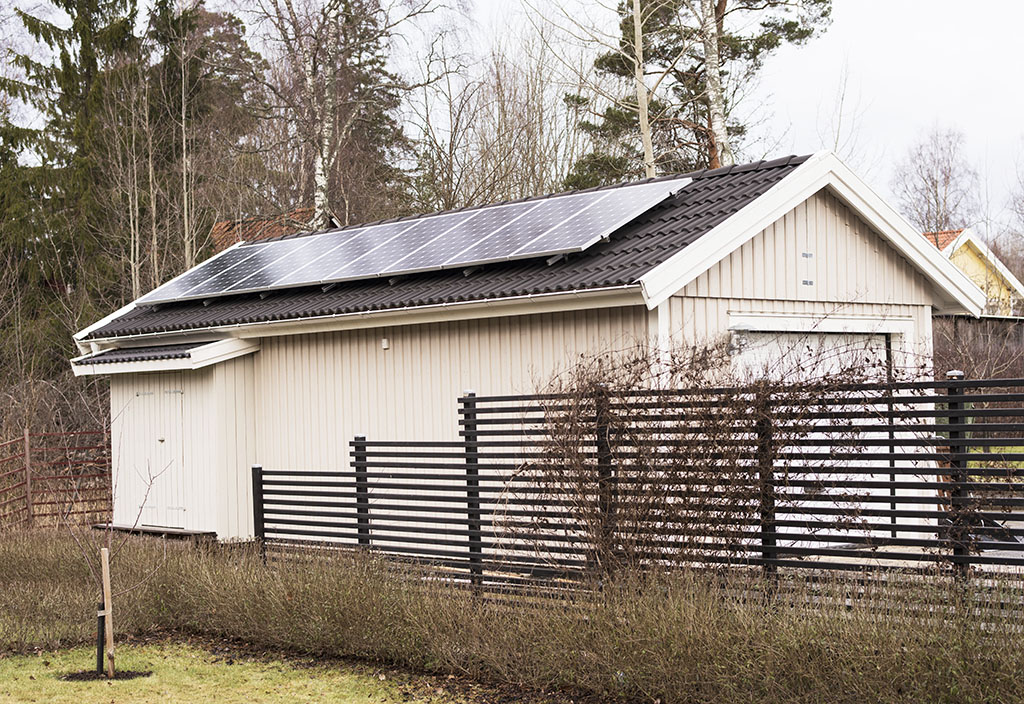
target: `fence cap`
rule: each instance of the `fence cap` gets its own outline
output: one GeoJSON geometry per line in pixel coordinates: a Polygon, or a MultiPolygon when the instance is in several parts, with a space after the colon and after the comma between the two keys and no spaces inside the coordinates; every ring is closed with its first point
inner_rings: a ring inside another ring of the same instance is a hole
{"type": "Polygon", "coordinates": [[[950,370],[946,372],[946,378],[949,380],[963,380],[965,375],[963,371],[959,370],[950,370]]]}

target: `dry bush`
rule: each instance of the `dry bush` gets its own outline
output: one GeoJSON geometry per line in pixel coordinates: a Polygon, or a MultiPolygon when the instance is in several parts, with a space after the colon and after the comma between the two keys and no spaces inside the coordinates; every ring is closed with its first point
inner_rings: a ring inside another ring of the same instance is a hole
{"type": "MultiPolygon", "coordinates": [[[[859,392],[869,398],[861,405],[843,408],[865,414],[864,423],[831,424],[826,417],[834,409],[830,402],[849,394],[849,385],[916,377],[919,369],[895,369],[873,351],[855,343],[825,349],[809,336],[761,364],[740,368],[734,363],[734,347],[727,342],[664,353],[642,344],[626,355],[587,358],[550,382],[539,399],[545,413],[535,443],[504,494],[498,524],[505,553],[525,543],[535,558],[558,570],[584,563],[588,574],[604,577],[612,572],[656,565],[670,567],[688,563],[729,564],[750,556],[761,526],[775,510],[784,513],[788,484],[829,479],[851,464],[849,454],[871,450],[855,441],[870,432],[871,416],[886,408],[883,391],[859,392]],[[832,459],[830,449],[845,453],[842,460],[832,459]]],[[[853,532],[864,523],[847,495],[837,491],[836,505],[844,508],[831,527],[853,532]]]]}
{"type": "Polygon", "coordinates": [[[957,317],[943,317],[933,319],[934,357],[935,378],[942,379],[947,371],[954,370],[964,371],[966,379],[1007,378],[1024,378],[1024,321],[1012,319],[973,319],[957,317]]]}
{"type": "MultiPolygon", "coordinates": [[[[120,633],[144,634],[166,629],[245,640],[257,646],[338,657],[354,656],[545,690],[553,688],[620,701],[705,702],[1019,701],[1024,695],[1024,634],[1020,612],[1001,609],[1022,601],[1019,583],[955,584],[952,580],[891,576],[886,580],[857,575],[785,580],[770,605],[757,597],[760,579],[746,571],[713,572],[683,569],[656,578],[620,573],[599,592],[582,592],[559,600],[483,598],[410,568],[369,555],[323,551],[273,557],[265,564],[256,551],[243,547],[197,548],[132,538],[114,565],[115,590],[160,566],[156,577],[121,597],[114,607],[120,633]]],[[[23,650],[92,641],[96,594],[67,534],[39,532],[16,534],[0,543],[0,649],[23,650]]]]}

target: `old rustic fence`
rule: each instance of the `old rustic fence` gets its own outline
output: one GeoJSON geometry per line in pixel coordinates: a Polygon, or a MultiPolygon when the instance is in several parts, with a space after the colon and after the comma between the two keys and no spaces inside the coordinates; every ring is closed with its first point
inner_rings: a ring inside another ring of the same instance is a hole
{"type": "Polygon", "coordinates": [[[0,529],[19,526],[54,525],[65,523],[84,523],[109,520],[112,511],[110,437],[106,431],[92,431],[33,433],[26,429],[21,437],[0,444],[0,529]]]}
{"type": "Polygon", "coordinates": [[[459,400],[460,438],[445,443],[353,438],[349,470],[326,472],[311,468],[253,469],[256,533],[269,545],[322,544],[357,547],[429,563],[468,583],[507,584],[577,578],[628,567],[723,564],[757,566],[770,575],[781,569],[866,569],[948,572],[957,575],[1024,571],[1024,379],[951,381],[812,387],[755,387],[696,390],[653,390],[616,394],[597,389],[576,395],[465,396],[459,400]]]}

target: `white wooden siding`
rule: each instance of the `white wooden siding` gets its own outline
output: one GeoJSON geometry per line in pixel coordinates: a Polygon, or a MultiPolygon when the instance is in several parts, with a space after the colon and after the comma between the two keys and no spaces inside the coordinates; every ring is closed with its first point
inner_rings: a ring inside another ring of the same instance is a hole
{"type": "Polygon", "coordinates": [[[862,316],[866,319],[896,317],[913,319],[914,335],[905,345],[912,350],[911,364],[925,364],[930,360],[933,290],[923,276],[907,261],[830,192],[823,191],[810,198],[683,288],[669,303],[669,329],[674,341],[692,344],[715,339],[728,332],[730,313],[759,313],[828,316],[862,316]]]}
{"type": "Polygon", "coordinates": [[[769,301],[783,300],[879,304],[906,304],[931,305],[933,301],[931,286],[917,270],[829,191],[824,190],[810,198],[684,287],[678,294],[687,297],[727,297],[769,301]]]}
{"type": "Polygon", "coordinates": [[[349,466],[349,443],[358,432],[372,439],[453,440],[458,438],[457,398],[469,388],[481,395],[533,392],[580,355],[625,349],[648,335],[647,311],[641,306],[561,313],[263,339],[255,360],[258,413],[257,460],[267,468],[333,470],[349,466]],[[388,339],[390,348],[382,349],[383,338],[388,339]]]}

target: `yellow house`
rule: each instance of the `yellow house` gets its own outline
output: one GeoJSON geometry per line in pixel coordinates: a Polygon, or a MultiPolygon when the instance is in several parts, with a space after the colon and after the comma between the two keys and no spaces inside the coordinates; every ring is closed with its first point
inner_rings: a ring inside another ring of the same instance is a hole
{"type": "Polygon", "coordinates": [[[1004,316],[1018,316],[1024,314],[1024,286],[1005,265],[974,232],[970,227],[962,229],[923,233],[924,237],[935,246],[953,263],[984,291],[987,299],[985,313],[989,315],[1004,316]]]}

